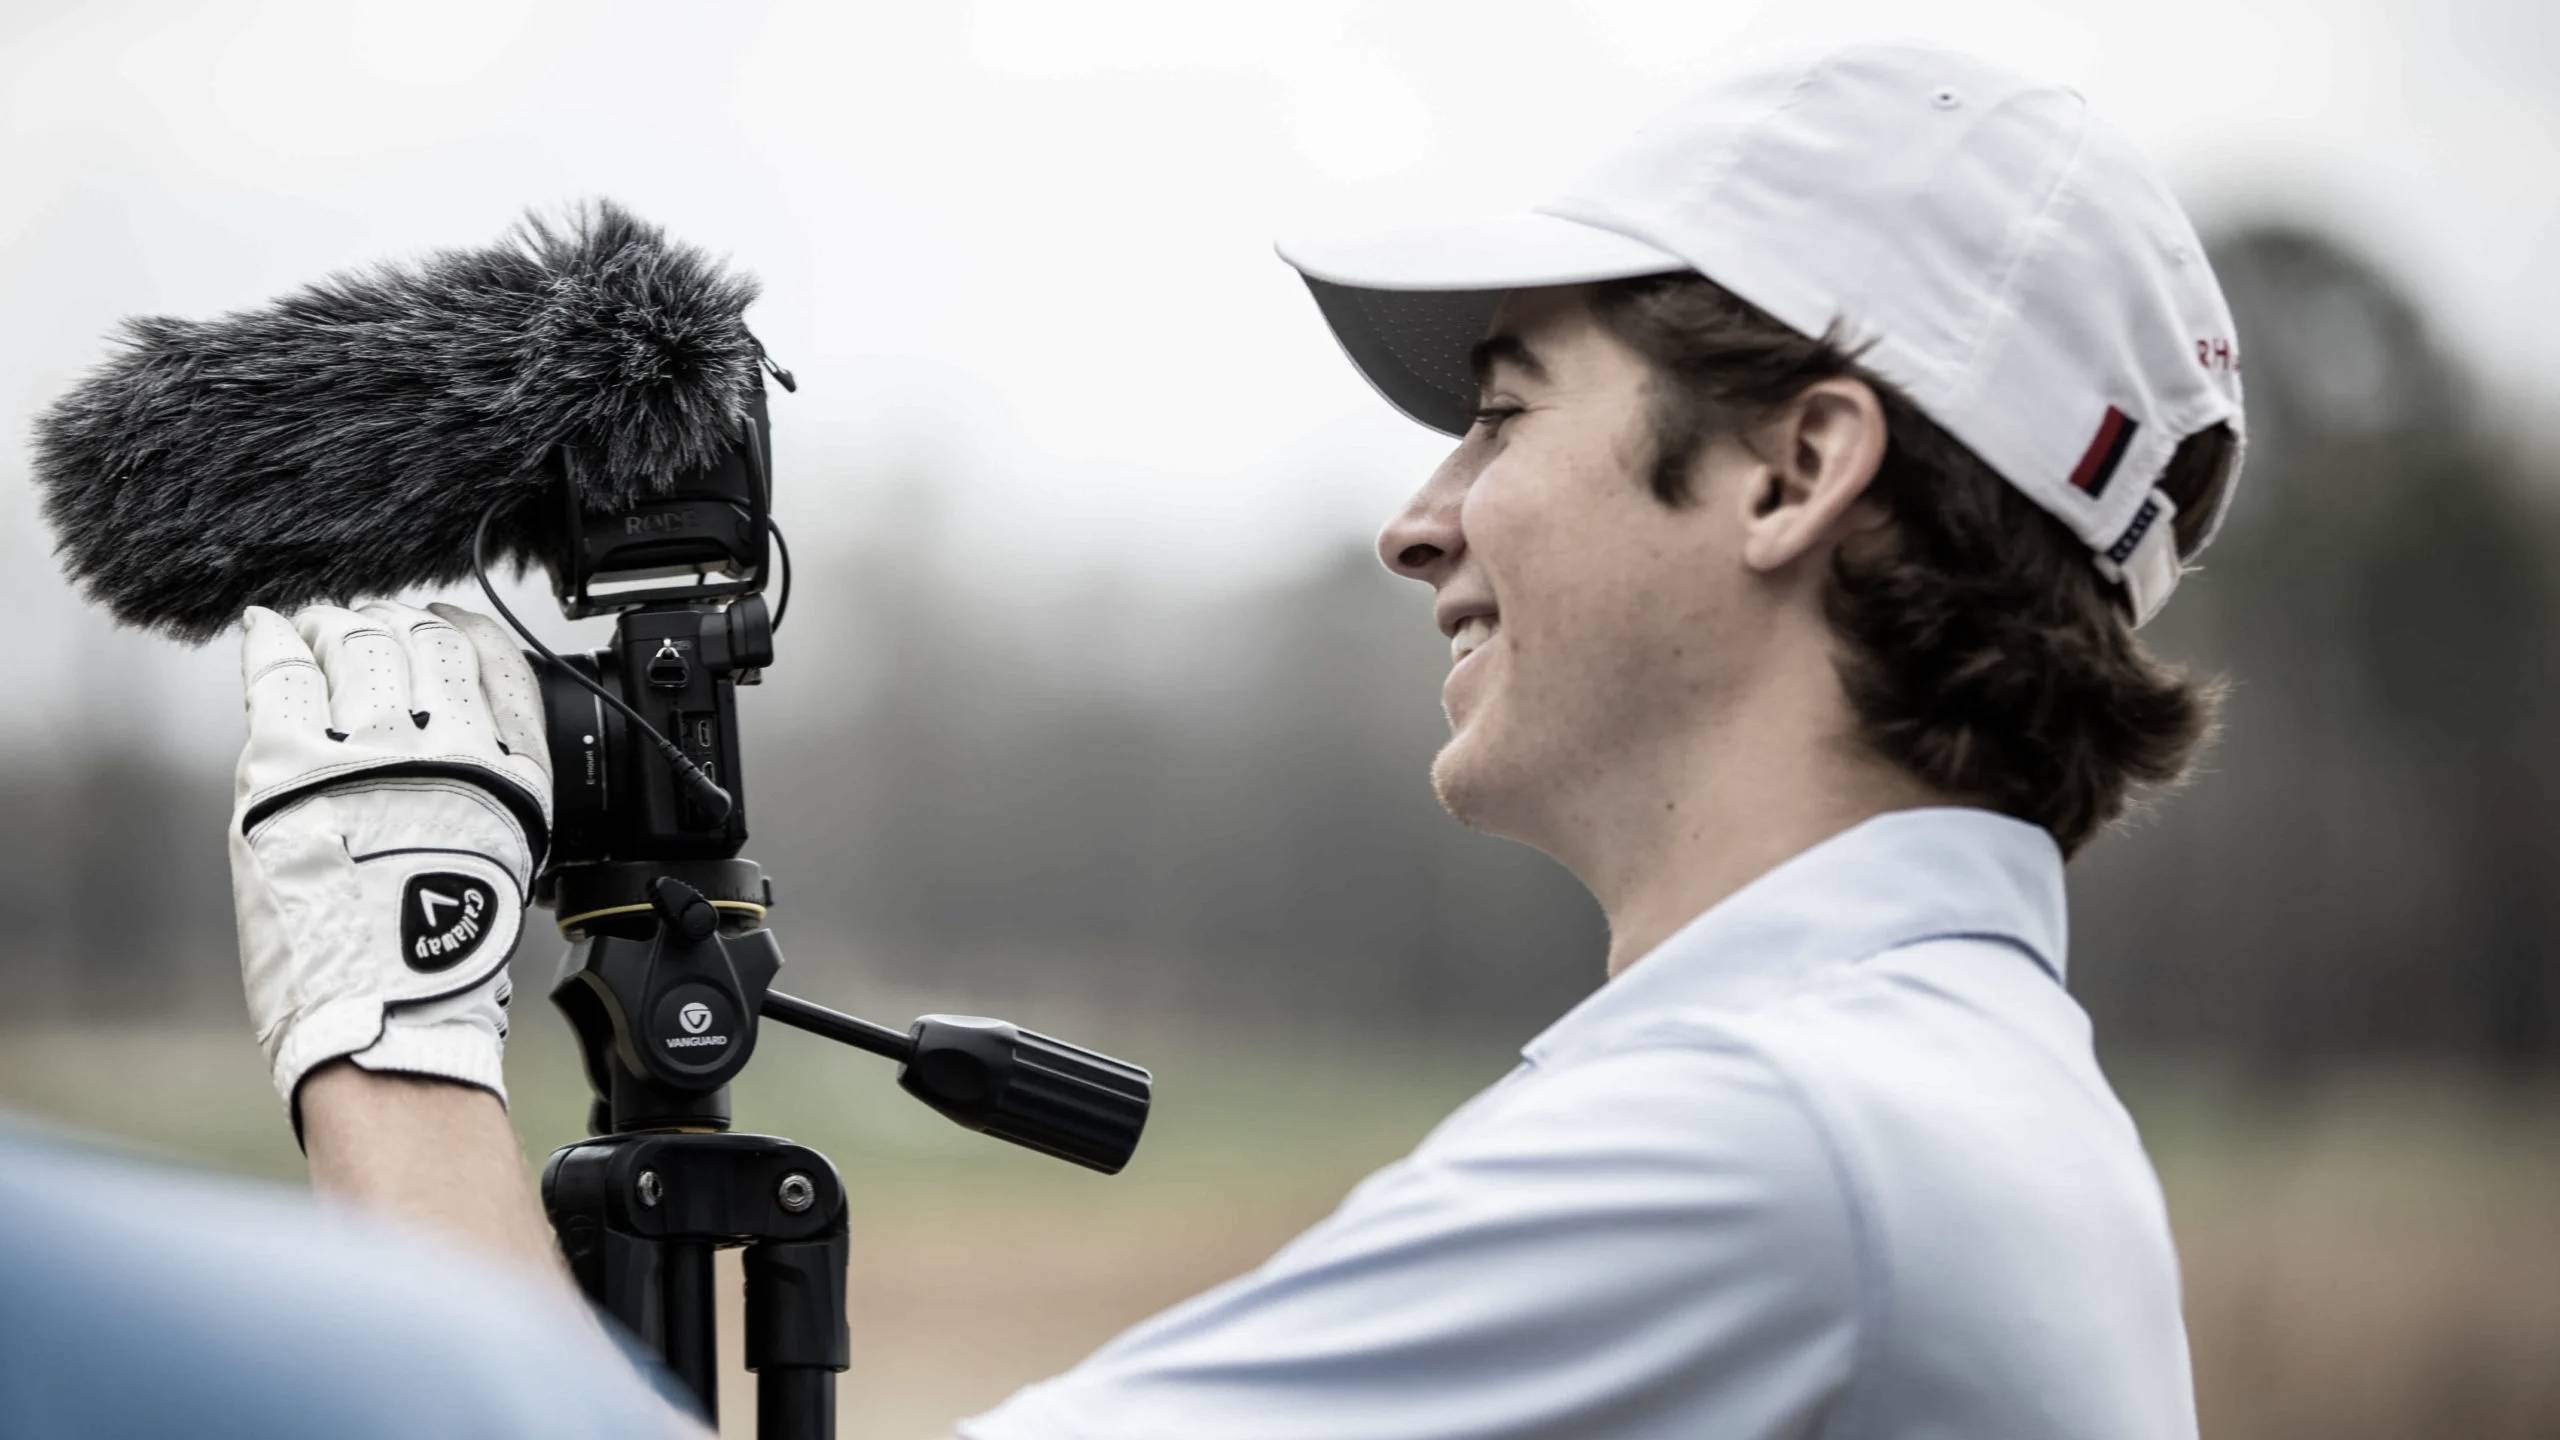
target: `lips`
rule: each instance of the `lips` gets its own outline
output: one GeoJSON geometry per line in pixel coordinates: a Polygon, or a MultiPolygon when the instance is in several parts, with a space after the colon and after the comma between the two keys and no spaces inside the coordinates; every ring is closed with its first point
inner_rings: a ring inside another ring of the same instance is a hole
{"type": "Polygon", "coordinates": [[[1451,658],[1453,665],[1464,660],[1472,653],[1499,634],[1499,620],[1497,615],[1486,613],[1470,615],[1458,623],[1451,635],[1451,658]]]}

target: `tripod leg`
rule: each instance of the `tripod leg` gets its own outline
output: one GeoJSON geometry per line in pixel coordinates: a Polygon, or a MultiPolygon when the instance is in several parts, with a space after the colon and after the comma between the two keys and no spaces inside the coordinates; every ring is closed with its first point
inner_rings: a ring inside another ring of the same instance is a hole
{"type": "Polygon", "coordinates": [[[717,1416],[717,1353],[713,1247],[708,1243],[671,1241],[660,1244],[663,1285],[660,1296],[662,1322],[660,1350],[672,1371],[698,1399],[705,1416],[717,1416]]]}
{"type": "Polygon", "coordinates": [[[601,1138],[566,1147],[553,1155],[542,1180],[543,1199],[573,1277],[591,1302],[661,1357],[697,1398],[706,1419],[716,1416],[716,1339],[710,1243],[663,1239],[633,1231],[628,1194],[645,1194],[639,1213],[655,1214],[665,1185],[653,1171],[638,1189],[622,1171],[637,1167],[620,1163],[643,1142],[601,1138]]]}
{"type": "Polygon", "coordinates": [[[835,1434],[835,1377],[849,1367],[850,1349],[845,1309],[849,1242],[845,1219],[839,1208],[828,1232],[808,1240],[756,1242],[746,1251],[745,1359],[758,1376],[758,1431],[763,1440],[827,1440],[835,1434]]]}

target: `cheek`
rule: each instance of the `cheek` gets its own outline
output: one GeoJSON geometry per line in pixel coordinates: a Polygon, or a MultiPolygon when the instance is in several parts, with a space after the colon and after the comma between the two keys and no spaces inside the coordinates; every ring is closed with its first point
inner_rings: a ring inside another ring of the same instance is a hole
{"type": "Polygon", "coordinates": [[[1460,509],[1461,527],[1470,547],[1483,559],[1511,548],[1523,527],[1524,512],[1530,509],[1526,493],[1534,484],[1521,465],[1498,458],[1478,472],[1466,490],[1460,509]]]}
{"type": "Polygon", "coordinates": [[[1523,626],[1545,629],[1572,616],[1591,617],[1622,605],[1622,591],[1645,584],[1643,577],[1662,567],[1668,539],[1648,497],[1621,492],[1624,477],[1519,463],[1489,468],[1467,497],[1462,517],[1468,544],[1489,577],[1509,630],[1515,609],[1523,626]]]}
{"type": "Polygon", "coordinates": [[[1713,597],[1712,512],[1699,505],[1672,511],[1653,498],[1642,473],[1644,447],[1624,445],[1623,425],[1571,425],[1572,416],[1539,416],[1546,426],[1491,460],[1479,473],[1463,501],[1462,520],[1467,543],[1493,588],[1513,658],[1536,677],[1576,687],[1607,690],[1672,675],[1700,660],[1703,636],[1722,609],[1713,597]]]}
{"type": "MultiPolygon", "coordinates": [[[[1587,547],[1583,535],[1593,521],[1595,479],[1576,467],[1576,447],[1543,438],[1538,442],[1513,445],[1486,464],[1466,493],[1461,516],[1467,542],[1495,586],[1497,599],[1507,611],[1514,599],[1512,591],[1556,570],[1568,569],[1587,547]]],[[[1532,598],[1524,592],[1516,597],[1524,605],[1532,598]]],[[[1555,417],[1548,428],[1555,429],[1563,417],[1555,417]]]]}
{"type": "Polygon", "coordinates": [[[1504,631],[1515,650],[1534,643],[1536,635],[1555,624],[1558,610],[1575,602],[1573,514],[1570,507],[1557,504],[1524,475],[1488,477],[1498,483],[1482,484],[1470,492],[1463,516],[1468,547],[1500,610],[1504,631]]]}
{"type": "Polygon", "coordinates": [[[1516,622],[1505,619],[1512,681],[1521,703],[1578,730],[1597,732],[1638,724],[1665,706],[1685,707],[1701,694],[1720,687],[1736,656],[1735,615],[1712,575],[1701,573],[1701,556],[1680,547],[1664,526],[1588,528],[1533,550],[1514,581],[1523,596],[1516,622]]]}

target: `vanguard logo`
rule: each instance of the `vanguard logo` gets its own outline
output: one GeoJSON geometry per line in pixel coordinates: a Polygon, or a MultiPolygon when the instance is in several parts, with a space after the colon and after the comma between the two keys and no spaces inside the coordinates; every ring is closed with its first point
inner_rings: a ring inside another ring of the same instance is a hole
{"type": "Polygon", "coordinates": [[[710,1005],[702,1001],[688,1001],[677,1009],[675,1018],[685,1035],[663,1038],[661,1043],[668,1049],[683,1049],[727,1046],[730,1037],[724,1033],[706,1033],[715,1022],[715,1012],[710,1005]]]}

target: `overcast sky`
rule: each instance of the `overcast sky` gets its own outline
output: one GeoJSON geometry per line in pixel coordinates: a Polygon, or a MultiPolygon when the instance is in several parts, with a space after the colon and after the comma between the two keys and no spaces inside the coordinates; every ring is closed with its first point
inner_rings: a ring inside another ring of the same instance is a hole
{"type": "MultiPolygon", "coordinates": [[[[2549,157],[2560,134],[2560,8],[2530,0],[2155,0],[2151,3],[1564,4],[986,0],[982,3],[123,3],[11,0],[0,11],[0,506],[0,593],[37,621],[33,660],[102,653],[134,672],[117,697],[173,697],[134,734],[197,732],[230,661],[123,634],[69,601],[35,517],[22,448],[28,419],[95,358],[118,315],[247,307],[344,266],[493,241],[522,208],[606,194],[765,279],[754,326],[803,385],[776,410],[783,516],[813,561],[889,512],[879,497],[928,477],[948,502],[939,533],[970,546],[996,588],[1129,567],[1211,591],[1270,579],[1325,547],[1355,544],[1442,452],[1439,439],[1388,411],[1342,361],[1295,278],[1270,253],[1274,234],[1331,216],[1425,214],[1533,201],[1702,73],[1746,48],[1832,38],[1917,35],[2069,81],[2151,152],[2204,224],[2248,212],[2299,215],[2344,231],[2411,286],[2518,413],[2560,396],[2560,192],[2549,157]]],[[[94,694],[16,712],[10,734],[98,704],[94,694]]]]}

